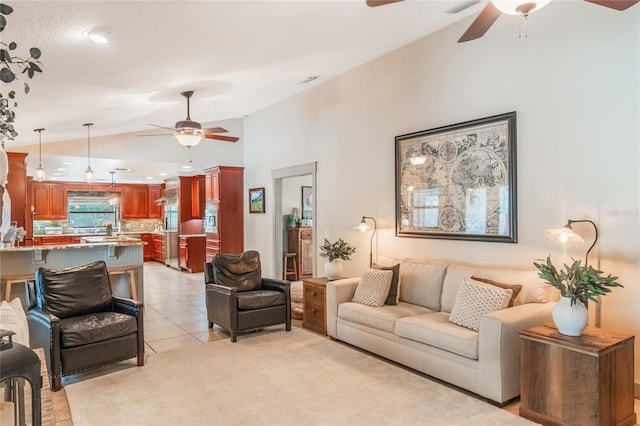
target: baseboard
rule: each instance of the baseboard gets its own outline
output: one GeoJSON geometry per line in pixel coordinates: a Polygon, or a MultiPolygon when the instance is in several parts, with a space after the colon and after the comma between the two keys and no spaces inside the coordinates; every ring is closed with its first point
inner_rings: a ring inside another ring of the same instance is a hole
{"type": "Polygon", "coordinates": [[[636,398],[640,398],[640,383],[636,382],[634,382],[634,397],[636,398]]]}

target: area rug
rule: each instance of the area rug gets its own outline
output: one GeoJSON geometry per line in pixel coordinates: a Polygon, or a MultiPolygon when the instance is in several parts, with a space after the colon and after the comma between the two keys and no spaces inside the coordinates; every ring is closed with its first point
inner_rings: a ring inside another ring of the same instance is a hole
{"type": "Polygon", "coordinates": [[[235,344],[226,340],[197,345],[180,350],[148,355],[145,367],[126,368],[65,386],[74,425],[387,425],[526,425],[528,421],[478,399],[348,346],[299,328],[286,332],[281,329],[241,336],[235,344]]]}

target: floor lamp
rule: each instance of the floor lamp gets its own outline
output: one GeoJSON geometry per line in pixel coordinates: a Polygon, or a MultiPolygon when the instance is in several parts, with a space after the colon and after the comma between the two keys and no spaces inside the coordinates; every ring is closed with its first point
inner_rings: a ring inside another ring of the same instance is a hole
{"type": "Polygon", "coordinates": [[[369,267],[373,266],[372,257],[373,252],[372,250],[373,246],[372,245],[373,238],[376,233],[377,229],[377,223],[374,217],[363,216],[361,222],[354,228],[363,232],[373,229],[373,231],[370,240],[370,257],[369,255],[370,260],[369,267]],[[367,222],[367,220],[372,220],[374,225],[372,229],[367,222]]]}

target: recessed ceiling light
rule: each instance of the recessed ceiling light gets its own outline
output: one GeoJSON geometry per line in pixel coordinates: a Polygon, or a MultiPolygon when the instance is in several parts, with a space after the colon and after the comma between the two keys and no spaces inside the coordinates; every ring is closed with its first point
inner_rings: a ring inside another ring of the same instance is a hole
{"type": "Polygon", "coordinates": [[[147,180],[151,180],[154,178],[151,176],[147,176],[146,178],[147,180]]]}
{"type": "Polygon", "coordinates": [[[167,176],[167,173],[163,172],[158,174],[161,176],[167,176]]]}
{"type": "Polygon", "coordinates": [[[186,170],[190,170],[192,169],[191,165],[186,164],[182,166],[182,169],[186,170]]]}
{"type": "MultiPolygon", "coordinates": [[[[53,176],[61,176],[61,173],[53,173],[53,176]]],[[[58,170],[60,170],[59,168],[58,170]]]]}
{"type": "Polygon", "coordinates": [[[65,165],[71,165],[74,163],[67,161],[63,161],[62,164],[65,165]]]}
{"type": "Polygon", "coordinates": [[[95,28],[87,32],[87,36],[95,43],[100,44],[104,44],[108,42],[113,34],[113,32],[108,29],[104,28],[95,28]]]}
{"type": "Polygon", "coordinates": [[[58,167],[57,170],[60,171],[66,171],[67,169],[62,167],[58,167]]]}

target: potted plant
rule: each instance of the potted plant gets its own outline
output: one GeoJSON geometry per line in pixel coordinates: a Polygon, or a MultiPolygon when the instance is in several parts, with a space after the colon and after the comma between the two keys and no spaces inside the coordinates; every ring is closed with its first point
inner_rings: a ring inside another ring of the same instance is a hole
{"type": "Polygon", "coordinates": [[[343,260],[347,261],[350,260],[350,256],[355,253],[356,249],[348,243],[340,238],[336,241],[332,243],[327,239],[325,238],[323,243],[320,247],[320,256],[329,260],[325,264],[324,270],[326,275],[329,280],[332,280],[340,278],[342,271],[342,265],[338,260],[343,260]]]}
{"type": "Polygon", "coordinates": [[[559,271],[553,264],[549,255],[544,263],[538,263],[534,262],[534,266],[539,270],[539,277],[559,290],[561,294],[561,300],[557,303],[552,312],[552,317],[560,333],[571,336],[577,336],[581,335],[588,322],[587,304],[589,300],[599,303],[598,297],[611,292],[611,287],[624,287],[617,282],[618,278],[610,275],[604,276],[602,271],[596,269],[589,265],[582,265],[580,260],[573,259],[572,265],[565,264],[559,271]]]}

